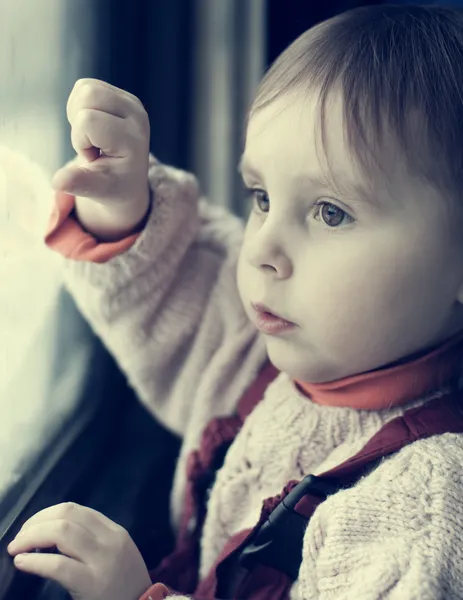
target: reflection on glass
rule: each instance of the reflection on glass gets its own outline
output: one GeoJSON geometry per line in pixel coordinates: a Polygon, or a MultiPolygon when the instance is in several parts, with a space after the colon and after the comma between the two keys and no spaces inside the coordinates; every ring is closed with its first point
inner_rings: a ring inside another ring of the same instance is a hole
{"type": "Polygon", "coordinates": [[[67,32],[69,2],[61,0],[42,0],[36,3],[25,0],[2,0],[0,26],[0,331],[1,341],[0,350],[0,501],[9,488],[25,473],[30,462],[44,446],[72,409],[65,397],[58,406],[49,391],[53,357],[56,350],[54,321],[60,286],[60,259],[45,248],[42,239],[51,209],[52,195],[49,185],[51,175],[63,163],[69,130],[65,112],[65,98],[76,77],[76,66],[79,61],[79,50],[72,33],[67,32]]]}

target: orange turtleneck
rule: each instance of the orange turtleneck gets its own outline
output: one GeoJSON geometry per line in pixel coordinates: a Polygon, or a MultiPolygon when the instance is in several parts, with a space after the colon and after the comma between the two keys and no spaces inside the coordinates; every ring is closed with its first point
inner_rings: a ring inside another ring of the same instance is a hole
{"type": "Polygon", "coordinates": [[[462,373],[463,361],[463,332],[460,332],[445,343],[425,354],[413,360],[405,361],[395,365],[325,383],[309,383],[296,380],[296,386],[314,402],[322,405],[350,407],[356,409],[379,410],[406,403],[449,385],[456,385],[462,373]]]}

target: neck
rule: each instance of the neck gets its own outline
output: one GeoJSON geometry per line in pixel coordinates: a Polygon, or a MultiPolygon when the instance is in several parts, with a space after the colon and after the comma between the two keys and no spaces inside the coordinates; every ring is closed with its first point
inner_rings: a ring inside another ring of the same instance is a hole
{"type": "Polygon", "coordinates": [[[362,410],[379,410],[406,403],[450,386],[454,387],[458,384],[463,363],[463,333],[461,331],[450,339],[443,343],[430,349],[422,350],[407,357],[371,371],[343,378],[335,381],[315,384],[296,380],[297,387],[313,401],[324,405],[349,407],[362,410]]]}

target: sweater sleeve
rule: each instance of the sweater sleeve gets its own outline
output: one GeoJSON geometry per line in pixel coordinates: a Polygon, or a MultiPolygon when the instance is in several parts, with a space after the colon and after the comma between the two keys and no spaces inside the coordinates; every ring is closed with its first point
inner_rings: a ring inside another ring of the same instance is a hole
{"type": "Polygon", "coordinates": [[[422,600],[455,599],[463,597],[463,482],[461,476],[461,466],[463,458],[463,443],[460,435],[447,434],[416,442],[382,463],[373,473],[363,479],[354,487],[334,495],[318,507],[306,530],[299,578],[292,588],[291,600],[380,600],[418,599],[422,600]]]}
{"type": "MultiPolygon", "coordinates": [[[[100,244],[65,215],[67,210],[57,210],[53,216],[46,243],[65,256],[65,283],[80,310],[115,358],[143,403],[166,426],[179,435],[185,434],[192,413],[196,414],[199,408],[192,401],[192,396],[205,385],[203,380],[207,373],[226,373],[240,356],[246,355],[256,338],[256,332],[245,315],[236,286],[236,266],[243,233],[243,222],[218,206],[213,206],[201,198],[195,178],[191,175],[163,165],[151,157],[149,176],[154,203],[143,231],[115,244],[100,244]]],[[[221,401],[226,403],[228,399],[220,397],[217,401],[217,413],[221,411],[221,401]]]]}

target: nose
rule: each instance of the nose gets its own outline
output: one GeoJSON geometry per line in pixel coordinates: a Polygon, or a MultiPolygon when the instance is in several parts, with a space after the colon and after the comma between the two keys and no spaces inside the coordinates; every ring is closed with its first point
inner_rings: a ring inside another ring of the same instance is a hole
{"type": "Polygon", "coordinates": [[[285,249],[282,241],[268,221],[258,232],[254,232],[253,237],[247,244],[247,255],[248,261],[252,266],[261,271],[278,279],[287,279],[292,275],[293,269],[292,263],[285,249]]]}

